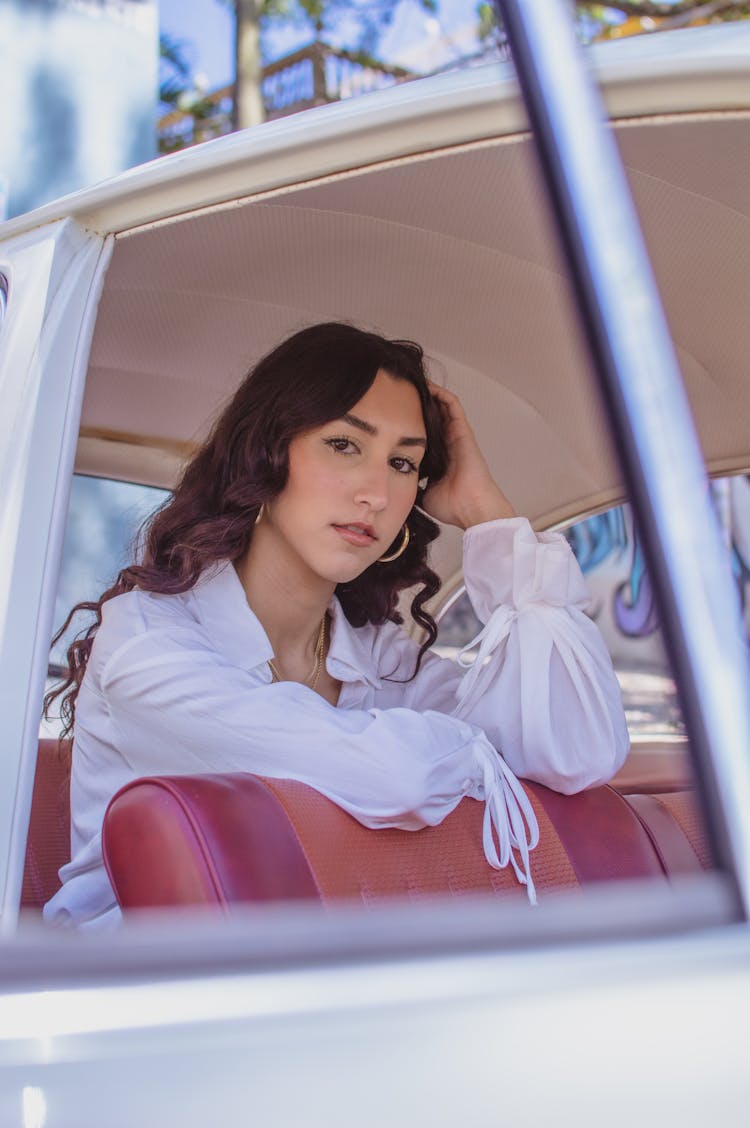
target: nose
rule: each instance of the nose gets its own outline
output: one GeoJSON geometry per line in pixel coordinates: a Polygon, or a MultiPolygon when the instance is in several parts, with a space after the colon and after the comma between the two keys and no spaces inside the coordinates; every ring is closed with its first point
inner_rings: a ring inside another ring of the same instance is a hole
{"type": "Polygon", "coordinates": [[[354,501],[358,505],[364,505],[373,512],[381,512],[386,509],[389,499],[389,469],[388,465],[378,466],[371,464],[362,466],[355,489],[354,501]]]}

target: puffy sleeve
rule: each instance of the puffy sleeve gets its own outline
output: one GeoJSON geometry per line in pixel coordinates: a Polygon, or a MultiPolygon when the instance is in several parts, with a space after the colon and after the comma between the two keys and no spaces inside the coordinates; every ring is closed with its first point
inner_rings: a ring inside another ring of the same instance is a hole
{"type": "Polygon", "coordinates": [[[111,746],[134,776],[237,771],[301,781],[321,792],[369,828],[394,827],[411,830],[441,822],[465,796],[485,800],[484,847],[489,863],[499,868],[511,863],[533,900],[528,854],[539,838],[534,812],[524,792],[479,727],[464,719],[436,710],[400,707],[356,710],[337,709],[307,687],[294,683],[258,683],[257,675],[227,663],[221,655],[201,644],[200,636],[188,628],[147,630],[121,644],[100,668],[99,687],[112,732],[111,746]]]}
{"type": "Polygon", "coordinates": [[[619,685],[600,631],[585,612],[588,595],[582,573],[564,536],[553,533],[535,534],[525,517],[493,521],[469,529],[464,536],[464,573],[468,596],[484,628],[461,653],[458,661],[468,667],[463,675],[453,662],[430,656],[404,695],[411,708],[438,708],[480,727],[517,775],[538,781],[562,793],[573,793],[608,781],[624,761],[629,744],[619,685]]]}

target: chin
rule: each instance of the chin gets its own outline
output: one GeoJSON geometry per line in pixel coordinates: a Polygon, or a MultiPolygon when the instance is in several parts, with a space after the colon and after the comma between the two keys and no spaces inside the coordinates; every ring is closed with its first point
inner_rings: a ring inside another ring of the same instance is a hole
{"type": "Polygon", "coordinates": [[[345,572],[342,569],[337,575],[333,581],[337,584],[344,584],[353,582],[367,570],[367,567],[358,569],[351,569],[345,572]]]}
{"type": "Polygon", "coordinates": [[[371,560],[358,566],[355,561],[350,561],[344,564],[334,565],[327,569],[321,570],[320,574],[331,583],[340,584],[350,583],[355,580],[372,565],[373,561],[371,560]]]}

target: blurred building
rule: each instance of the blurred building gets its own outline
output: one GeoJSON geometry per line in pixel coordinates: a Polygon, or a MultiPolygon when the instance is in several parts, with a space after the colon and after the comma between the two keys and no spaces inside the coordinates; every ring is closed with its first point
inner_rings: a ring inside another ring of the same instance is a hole
{"type": "Polygon", "coordinates": [[[108,177],[156,155],[156,116],[158,69],[158,17],[156,0],[0,0],[0,97],[5,108],[4,127],[0,132],[0,206],[7,216],[22,213],[49,200],[108,177]]]}

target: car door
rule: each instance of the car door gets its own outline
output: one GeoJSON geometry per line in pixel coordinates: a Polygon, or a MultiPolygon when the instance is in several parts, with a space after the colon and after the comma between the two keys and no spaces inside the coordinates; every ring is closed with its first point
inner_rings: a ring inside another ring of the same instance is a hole
{"type": "Polygon", "coordinates": [[[55,584],[59,564],[88,354],[98,300],[111,247],[108,241],[66,218],[0,243],[0,273],[6,282],[5,318],[0,330],[0,397],[3,407],[0,429],[0,642],[0,707],[3,753],[0,763],[0,903],[4,931],[15,927],[36,755],[39,700],[45,677],[52,626],[55,584]]]}

